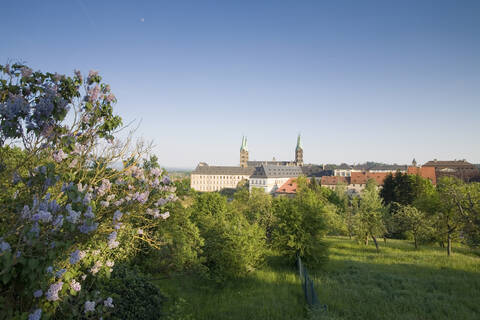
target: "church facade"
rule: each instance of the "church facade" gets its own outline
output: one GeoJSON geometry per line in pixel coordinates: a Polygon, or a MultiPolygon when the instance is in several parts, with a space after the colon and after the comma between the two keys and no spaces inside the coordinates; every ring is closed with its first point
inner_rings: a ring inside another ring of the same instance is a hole
{"type": "Polygon", "coordinates": [[[249,181],[250,191],[252,187],[262,188],[268,193],[273,193],[282,185],[291,178],[297,177],[302,175],[303,158],[303,149],[301,143],[301,138],[298,134],[294,161],[249,161],[249,154],[246,136],[242,137],[242,141],[240,149],[240,162],[238,167],[234,166],[210,166],[205,163],[200,163],[191,174],[191,188],[197,191],[206,192],[218,191],[228,188],[236,188],[239,182],[244,181],[249,181]]]}

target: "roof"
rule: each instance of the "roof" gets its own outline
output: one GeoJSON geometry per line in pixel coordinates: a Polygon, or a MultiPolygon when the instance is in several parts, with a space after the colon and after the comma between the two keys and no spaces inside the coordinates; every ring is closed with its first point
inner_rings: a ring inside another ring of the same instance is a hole
{"type": "Polygon", "coordinates": [[[337,176],[322,176],[321,180],[321,184],[322,186],[329,185],[337,185],[341,183],[348,185],[350,181],[349,177],[337,176]]]}
{"type": "Polygon", "coordinates": [[[373,179],[379,186],[382,185],[384,180],[387,176],[387,175],[392,174],[389,172],[352,172],[351,175],[351,184],[366,184],[369,179],[373,179]]]}
{"type": "Polygon", "coordinates": [[[302,173],[308,177],[319,177],[327,175],[331,175],[334,173],[330,170],[325,170],[324,171],[323,166],[317,165],[305,165],[301,167],[302,173]]]}
{"type": "Polygon", "coordinates": [[[264,164],[256,168],[251,178],[288,178],[301,176],[302,172],[301,167],[297,166],[292,166],[272,165],[264,164]]]}
{"type": "Polygon", "coordinates": [[[256,168],[250,167],[224,166],[210,166],[206,164],[199,164],[196,168],[192,173],[192,174],[215,175],[244,175],[251,176],[256,168]]]}
{"type": "Polygon", "coordinates": [[[423,167],[409,166],[407,170],[407,174],[418,175],[422,177],[423,178],[428,179],[434,184],[436,184],[436,177],[435,168],[433,167],[423,167]]]}
{"type": "Polygon", "coordinates": [[[343,163],[339,165],[334,169],[337,170],[351,170],[352,168],[353,167],[345,163],[343,163]]]}
{"type": "Polygon", "coordinates": [[[398,171],[396,170],[405,171],[407,170],[407,165],[399,165],[393,164],[395,165],[376,165],[368,169],[371,171],[375,170],[382,171],[398,171]]]}
{"type": "Polygon", "coordinates": [[[295,194],[297,190],[298,186],[296,182],[296,178],[291,178],[281,186],[274,192],[278,193],[291,194],[295,194]]]}
{"type": "Polygon", "coordinates": [[[250,167],[258,167],[265,164],[269,165],[286,166],[295,166],[295,162],[293,161],[278,161],[272,160],[274,161],[247,161],[247,166],[250,167]]]}
{"type": "Polygon", "coordinates": [[[423,167],[475,167],[474,165],[470,163],[465,160],[442,161],[435,160],[431,161],[429,161],[422,166],[423,167]]]}

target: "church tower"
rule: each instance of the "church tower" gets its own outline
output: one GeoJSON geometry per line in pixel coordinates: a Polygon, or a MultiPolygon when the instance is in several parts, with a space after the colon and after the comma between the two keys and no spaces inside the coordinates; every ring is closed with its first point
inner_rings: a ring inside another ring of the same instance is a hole
{"type": "Polygon", "coordinates": [[[295,162],[297,166],[303,166],[303,150],[301,144],[301,137],[299,133],[297,140],[297,143],[295,151],[295,162]]]}
{"type": "Polygon", "coordinates": [[[240,167],[247,167],[248,158],[249,158],[247,143],[247,139],[244,135],[242,138],[242,142],[240,150],[240,167]]]}

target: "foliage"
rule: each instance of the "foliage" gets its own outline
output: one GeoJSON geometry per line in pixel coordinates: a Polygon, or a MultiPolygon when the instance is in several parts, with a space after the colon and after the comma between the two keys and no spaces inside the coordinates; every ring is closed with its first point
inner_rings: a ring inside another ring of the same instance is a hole
{"type": "Polygon", "coordinates": [[[430,234],[432,233],[432,227],[430,221],[425,213],[412,206],[408,205],[400,205],[397,210],[394,216],[396,225],[402,229],[407,230],[412,233],[414,241],[415,248],[417,249],[419,240],[428,239],[430,234]]]}
{"type": "Polygon", "coordinates": [[[113,114],[113,105],[116,100],[108,85],[101,82],[101,77],[93,71],[84,79],[79,71],[72,77],[48,73],[34,72],[26,66],[16,64],[11,66],[0,66],[0,122],[0,151],[2,162],[0,173],[0,182],[7,191],[0,194],[0,290],[3,301],[0,318],[11,317],[61,317],[62,310],[69,310],[70,314],[88,317],[107,317],[114,313],[114,305],[121,301],[112,301],[107,292],[96,293],[101,279],[110,277],[116,262],[128,261],[145,246],[160,248],[162,244],[154,233],[171,214],[164,208],[177,199],[170,180],[152,159],[141,164],[142,157],[148,153],[148,148],[139,143],[132,149],[128,141],[123,143],[114,137],[115,131],[121,124],[121,119],[113,114]],[[114,163],[124,163],[121,169],[113,169],[114,163]],[[12,148],[9,144],[22,146],[21,150],[12,148]],[[67,118],[68,111],[74,113],[67,118]]]}
{"type": "Polygon", "coordinates": [[[100,288],[111,295],[115,301],[115,312],[112,316],[112,319],[150,320],[156,320],[165,315],[164,305],[165,301],[165,297],[155,285],[151,281],[147,276],[143,275],[139,269],[128,265],[118,265],[115,269],[110,278],[105,280],[101,283],[100,288]]]}
{"type": "Polygon", "coordinates": [[[376,188],[374,184],[368,184],[362,195],[358,201],[358,212],[356,216],[356,234],[359,239],[364,241],[367,245],[369,235],[373,239],[378,251],[377,237],[382,237],[386,231],[383,221],[383,217],[385,212],[385,208],[376,188]]]}
{"type": "Polygon", "coordinates": [[[298,191],[296,197],[292,199],[284,198],[276,198],[273,204],[275,215],[278,221],[276,227],[273,232],[273,245],[282,254],[288,257],[294,263],[297,254],[300,255],[306,264],[317,266],[325,262],[327,255],[327,248],[323,239],[327,231],[325,213],[328,208],[326,205],[326,200],[311,189],[302,187],[298,191]]]}
{"type": "Polygon", "coordinates": [[[265,249],[265,235],[264,231],[258,224],[249,222],[244,215],[228,211],[226,199],[217,193],[205,193],[197,196],[196,201],[191,207],[193,220],[199,228],[201,237],[204,239],[204,243],[202,256],[205,265],[209,270],[211,276],[217,280],[222,280],[228,278],[241,277],[252,271],[262,263],[265,249]]]}

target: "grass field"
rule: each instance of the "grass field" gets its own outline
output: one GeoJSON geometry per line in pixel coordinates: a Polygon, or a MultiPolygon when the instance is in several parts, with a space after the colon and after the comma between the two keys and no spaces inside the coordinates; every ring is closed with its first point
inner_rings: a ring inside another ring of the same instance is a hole
{"type": "Polygon", "coordinates": [[[466,248],[458,248],[452,257],[448,258],[444,250],[434,247],[422,247],[418,250],[414,250],[413,245],[405,240],[389,240],[386,246],[382,243],[381,252],[377,254],[373,245],[366,247],[346,238],[333,237],[327,239],[330,245],[329,263],[321,270],[309,270],[315,280],[317,293],[322,304],[328,304],[328,312],[312,313],[307,311],[299,279],[294,266],[289,267],[282,263],[281,258],[272,253],[268,258],[265,266],[244,279],[232,281],[219,286],[193,276],[181,276],[157,281],[158,285],[170,296],[183,298],[187,302],[182,306],[183,316],[188,315],[193,319],[306,319],[310,318],[327,319],[480,319],[480,254],[466,248]]]}

